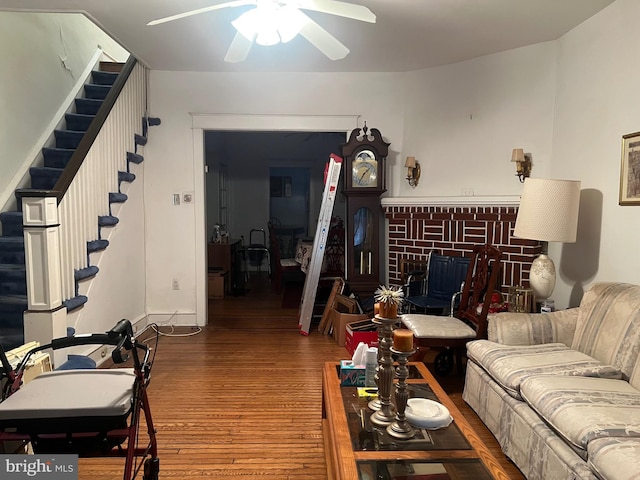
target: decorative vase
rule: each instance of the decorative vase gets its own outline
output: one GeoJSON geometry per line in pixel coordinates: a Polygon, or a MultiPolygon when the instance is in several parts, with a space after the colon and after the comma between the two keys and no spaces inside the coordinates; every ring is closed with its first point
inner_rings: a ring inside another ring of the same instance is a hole
{"type": "Polygon", "coordinates": [[[383,318],[395,319],[398,315],[398,305],[393,302],[380,302],[379,307],[379,316],[383,318]]]}

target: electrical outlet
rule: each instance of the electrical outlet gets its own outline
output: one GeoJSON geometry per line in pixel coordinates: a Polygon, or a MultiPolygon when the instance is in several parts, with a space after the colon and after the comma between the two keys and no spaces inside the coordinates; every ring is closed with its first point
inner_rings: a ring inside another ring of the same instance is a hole
{"type": "Polygon", "coordinates": [[[462,188],[462,192],[461,190],[462,196],[474,196],[474,189],[471,187],[462,188]]]}
{"type": "Polygon", "coordinates": [[[193,201],[193,192],[186,192],[182,194],[182,199],[183,203],[187,204],[188,203],[192,203],[193,201]]]}
{"type": "Polygon", "coordinates": [[[103,347],[100,354],[102,358],[105,358],[107,354],[107,347],[103,347]]]}
{"type": "Polygon", "coordinates": [[[172,284],[172,289],[174,290],[178,290],[180,289],[179,282],[177,279],[173,279],[172,284]]]}

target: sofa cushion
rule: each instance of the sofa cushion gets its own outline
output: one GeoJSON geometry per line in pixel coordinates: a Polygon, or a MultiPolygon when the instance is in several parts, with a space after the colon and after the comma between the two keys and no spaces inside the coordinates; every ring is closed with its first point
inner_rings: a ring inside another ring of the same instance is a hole
{"type": "Polygon", "coordinates": [[[526,378],[533,375],[568,375],[620,379],[621,371],[610,365],[606,365],[580,352],[570,349],[562,343],[555,343],[525,346],[511,346],[499,344],[485,340],[477,340],[467,344],[467,356],[482,366],[492,378],[514,398],[521,400],[520,391],[520,384],[526,378]]]}
{"type": "Polygon", "coordinates": [[[588,445],[588,465],[598,474],[599,478],[606,480],[612,479],[621,480],[637,480],[640,476],[640,439],[634,438],[602,438],[591,441],[588,445]]]}
{"type": "Polygon", "coordinates": [[[640,392],[625,381],[590,377],[538,375],[524,379],[521,384],[520,393],[527,404],[533,409],[562,437],[573,446],[579,454],[586,458],[587,443],[595,439],[605,437],[640,437],[640,392]]]}
{"type": "Polygon", "coordinates": [[[453,317],[418,314],[404,314],[401,319],[402,323],[411,330],[416,338],[440,338],[455,339],[476,338],[476,332],[470,327],[459,319],[453,317]]]}
{"type": "Polygon", "coordinates": [[[623,378],[630,381],[633,386],[640,389],[640,375],[634,374],[640,355],[640,286],[622,283],[596,283],[586,291],[580,305],[575,334],[571,347],[605,363],[613,364],[623,372],[623,378]]]}

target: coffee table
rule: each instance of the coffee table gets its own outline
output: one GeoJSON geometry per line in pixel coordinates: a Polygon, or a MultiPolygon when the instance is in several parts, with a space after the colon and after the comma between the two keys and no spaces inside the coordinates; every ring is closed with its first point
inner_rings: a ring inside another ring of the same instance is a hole
{"type": "Polygon", "coordinates": [[[447,427],[435,430],[418,429],[415,437],[409,440],[398,440],[389,436],[384,428],[373,425],[369,420],[372,411],[367,407],[370,399],[359,397],[357,387],[340,387],[339,363],[327,362],[323,369],[323,426],[326,462],[329,478],[337,480],[397,480],[509,479],[509,477],[428,370],[423,363],[408,363],[410,373],[408,383],[409,398],[420,397],[438,401],[448,409],[454,421],[447,427]]]}

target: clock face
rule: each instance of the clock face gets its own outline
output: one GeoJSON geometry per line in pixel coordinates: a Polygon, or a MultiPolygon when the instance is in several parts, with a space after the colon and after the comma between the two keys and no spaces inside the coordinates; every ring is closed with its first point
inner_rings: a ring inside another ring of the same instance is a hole
{"type": "Polygon", "coordinates": [[[377,187],[378,177],[378,163],[374,153],[369,150],[362,150],[352,162],[352,187],[377,187]]]}

